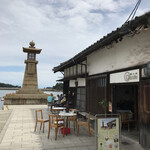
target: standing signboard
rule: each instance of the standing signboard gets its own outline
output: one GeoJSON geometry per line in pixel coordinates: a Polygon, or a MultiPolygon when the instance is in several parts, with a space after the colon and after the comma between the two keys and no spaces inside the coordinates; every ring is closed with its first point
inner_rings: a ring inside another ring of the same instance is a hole
{"type": "Polygon", "coordinates": [[[119,116],[117,115],[110,115],[112,116],[108,115],[107,116],[105,115],[96,115],[96,126],[97,138],[96,136],[97,140],[97,149],[100,150],[120,150],[120,141],[119,143],[120,135],[120,131],[119,120],[119,116]]]}

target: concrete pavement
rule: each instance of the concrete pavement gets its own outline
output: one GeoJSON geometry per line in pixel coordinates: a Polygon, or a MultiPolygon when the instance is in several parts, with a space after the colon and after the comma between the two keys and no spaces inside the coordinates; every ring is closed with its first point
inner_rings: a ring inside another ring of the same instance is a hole
{"type": "MultiPolygon", "coordinates": [[[[96,139],[93,131],[90,137],[88,135],[87,129],[83,127],[81,128],[80,129],[79,136],[76,136],[72,127],[71,132],[72,133],[67,136],[63,137],[61,133],[59,131],[57,141],[53,140],[55,139],[54,133],[54,129],[51,130],[51,132],[50,139],[47,138],[48,132],[48,123],[45,124],[45,132],[40,131],[40,124],[38,124],[36,133],[35,131],[34,133],[35,121],[35,110],[37,109],[41,109],[43,110],[44,118],[48,120],[48,110],[46,105],[9,105],[8,108],[10,113],[12,109],[12,111],[11,115],[7,117],[8,119],[0,135],[2,137],[0,142],[0,150],[96,150],[96,139]]],[[[121,141],[121,150],[143,150],[139,144],[133,140],[124,136],[122,136],[121,141]]]]}
{"type": "Polygon", "coordinates": [[[46,105],[20,105],[12,106],[13,105],[9,106],[9,109],[13,109],[10,121],[2,140],[1,144],[0,145],[0,150],[47,150],[45,149],[54,150],[54,149],[61,150],[94,150],[95,148],[95,138],[93,134],[89,137],[86,129],[81,129],[78,136],[77,137],[72,128],[71,133],[70,135],[63,137],[58,131],[58,137],[57,141],[54,140],[55,136],[54,135],[54,130],[53,128],[50,137],[50,139],[47,138],[48,132],[48,124],[49,123],[45,124],[45,131],[44,133],[38,129],[40,124],[38,124],[37,128],[37,132],[34,132],[35,120],[35,110],[37,109],[41,109],[43,110],[44,118],[48,118],[48,114],[47,107],[46,105]]]}
{"type": "Polygon", "coordinates": [[[12,110],[5,111],[1,110],[0,111],[0,134],[2,132],[3,128],[7,121],[12,111],[12,110]]]}

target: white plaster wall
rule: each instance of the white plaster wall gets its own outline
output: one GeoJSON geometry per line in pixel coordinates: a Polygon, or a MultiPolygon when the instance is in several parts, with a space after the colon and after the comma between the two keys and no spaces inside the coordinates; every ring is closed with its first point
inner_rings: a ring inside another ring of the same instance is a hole
{"type": "Polygon", "coordinates": [[[126,68],[130,67],[147,63],[149,60],[150,62],[150,26],[149,29],[146,31],[142,30],[140,33],[135,35],[134,37],[124,36],[122,41],[117,43],[113,42],[113,47],[108,49],[109,48],[104,48],[100,50],[98,50],[87,56],[87,60],[88,70],[89,75],[111,71],[119,69],[126,68]]]}
{"type": "Polygon", "coordinates": [[[69,76],[73,76],[74,74],[73,75],[74,69],[73,71],[74,68],[72,67],[74,66],[70,67],[70,72],[69,76]]]}
{"type": "Polygon", "coordinates": [[[69,87],[75,87],[75,80],[70,80],[69,83],[69,87]]]}
{"type": "Polygon", "coordinates": [[[85,78],[77,78],[78,83],[78,87],[81,86],[85,86],[85,78]]]}

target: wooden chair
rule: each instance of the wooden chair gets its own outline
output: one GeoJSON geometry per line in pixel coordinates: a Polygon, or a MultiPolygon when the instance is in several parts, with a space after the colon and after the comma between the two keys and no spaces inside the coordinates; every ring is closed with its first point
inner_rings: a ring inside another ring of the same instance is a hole
{"type": "MultiPolygon", "coordinates": [[[[70,122],[72,121],[74,124],[74,132],[76,127],[77,129],[77,116],[72,116],[74,117],[68,117],[68,123],[70,128],[70,122]]],[[[69,111],[72,111],[77,112],[77,109],[69,109],[69,111]]]]}
{"type": "Polygon", "coordinates": [[[43,134],[44,132],[44,123],[50,121],[48,120],[43,119],[43,114],[42,110],[37,110],[35,111],[36,113],[36,119],[35,128],[34,132],[36,132],[37,123],[40,122],[41,123],[40,127],[40,131],[41,129],[43,124],[43,134]],[[38,118],[38,114],[42,115],[41,116],[40,119],[38,118]]]}
{"type": "MultiPolygon", "coordinates": [[[[55,140],[57,140],[57,136],[58,128],[63,127],[63,131],[65,130],[65,126],[64,119],[59,118],[59,116],[54,114],[49,114],[49,123],[48,136],[48,140],[50,135],[50,130],[51,128],[55,128],[55,140]],[[55,117],[55,121],[54,119],[55,117]]],[[[63,133],[63,138],[64,136],[64,132],[63,133]]]]}
{"type": "Polygon", "coordinates": [[[58,113],[53,112],[50,114],[54,114],[51,116],[51,122],[54,123],[56,119],[61,119],[61,118],[58,114],[58,113]]]}
{"type": "Polygon", "coordinates": [[[73,108],[70,108],[69,111],[72,111],[76,113],[78,112],[78,110],[73,108]]]}
{"type": "Polygon", "coordinates": [[[88,129],[88,134],[90,137],[90,125],[89,127],[90,119],[90,112],[88,115],[88,120],[86,122],[82,121],[77,121],[77,137],[79,133],[79,126],[86,126],[88,129]]]}
{"type": "Polygon", "coordinates": [[[72,121],[74,125],[74,132],[76,127],[77,129],[77,116],[73,116],[75,117],[68,117],[68,124],[70,128],[70,122],[72,121]]]}
{"type": "Polygon", "coordinates": [[[127,125],[128,129],[128,133],[130,130],[130,125],[133,124],[134,124],[136,129],[137,129],[136,121],[132,119],[129,118],[129,113],[128,112],[124,112],[122,113],[121,114],[121,127],[124,127],[122,126],[127,125]]]}

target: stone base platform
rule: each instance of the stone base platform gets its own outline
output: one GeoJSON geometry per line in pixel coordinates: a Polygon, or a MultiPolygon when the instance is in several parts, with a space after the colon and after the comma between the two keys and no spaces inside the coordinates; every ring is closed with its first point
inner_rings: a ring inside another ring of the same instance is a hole
{"type": "Polygon", "coordinates": [[[46,94],[42,93],[44,94],[20,94],[12,93],[10,94],[5,94],[7,95],[3,98],[5,99],[4,101],[4,105],[34,105],[43,104],[47,104],[47,97],[50,95],[46,94]]]}

